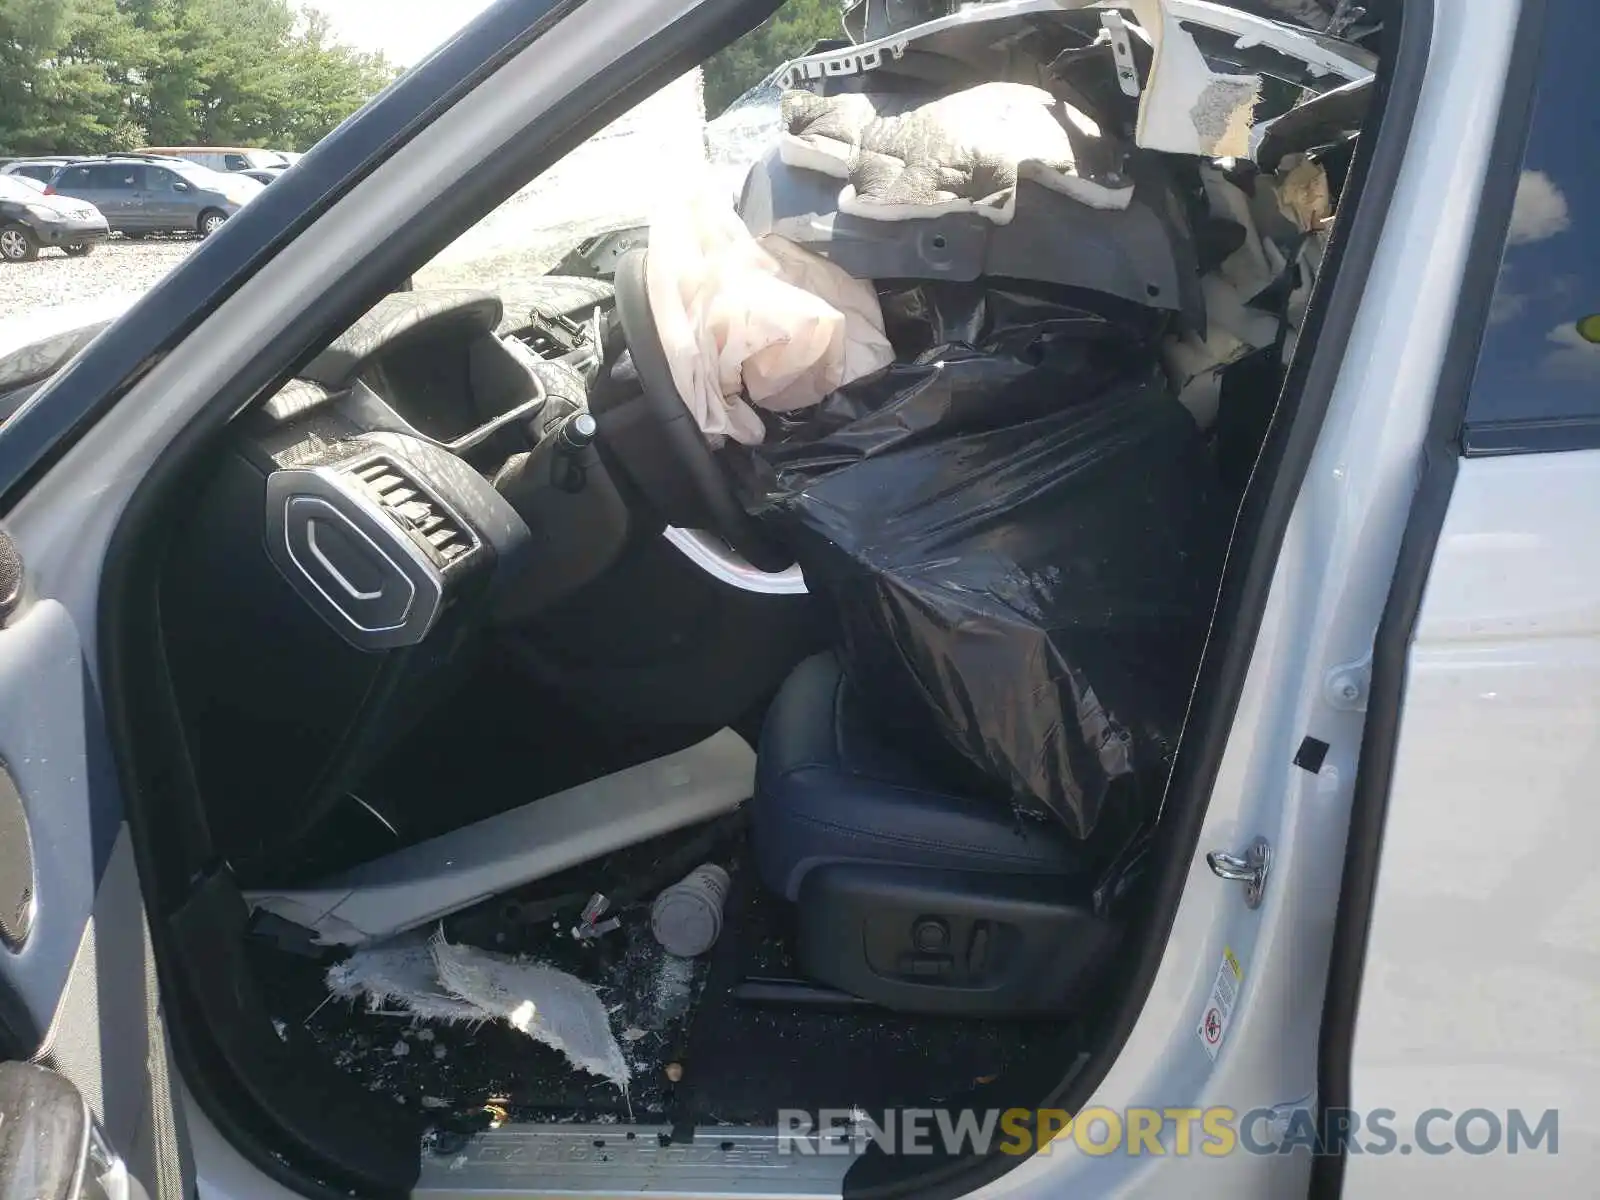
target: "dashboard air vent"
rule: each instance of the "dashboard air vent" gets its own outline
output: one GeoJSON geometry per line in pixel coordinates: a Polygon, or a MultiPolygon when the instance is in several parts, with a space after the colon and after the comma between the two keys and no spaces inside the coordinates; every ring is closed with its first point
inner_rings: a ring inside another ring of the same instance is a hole
{"type": "Polygon", "coordinates": [[[390,460],[382,459],[356,467],[353,473],[368,492],[401,527],[413,532],[429,545],[447,565],[468,553],[473,548],[473,538],[445,509],[434,501],[405,473],[390,460]]]}

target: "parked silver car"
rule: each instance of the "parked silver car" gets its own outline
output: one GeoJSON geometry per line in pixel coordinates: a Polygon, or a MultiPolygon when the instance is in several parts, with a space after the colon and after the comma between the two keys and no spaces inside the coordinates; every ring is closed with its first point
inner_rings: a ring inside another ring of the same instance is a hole
{"type": "Polygon", "coordinates": [[[256,181],[237,176],[225,176],[183,160],[141,156],[126,156],[75,162],[56,171],[48,192],[88,201],[104,214],[112,230],[138,237],[157,232],[195,232],[208,237],[263,189],[256,181]]]}
{"type": "Polygon", "coordinates": [[[76,160],[68,155],[17,159],[0,166],[0,175],[13,176],[32,179],[46,185],[60,168],[76,160]]]}
{"type": "Polygon", "coordinates": [[[80,257],[90,253],[94,245],[106,238],[109,232],[106,219],[93,205],[73,198],[44,194],[29,176],[0,176],[0,262],[26,262],[35,259],[43,247],[58,247],[71,257],[80,257]]]}

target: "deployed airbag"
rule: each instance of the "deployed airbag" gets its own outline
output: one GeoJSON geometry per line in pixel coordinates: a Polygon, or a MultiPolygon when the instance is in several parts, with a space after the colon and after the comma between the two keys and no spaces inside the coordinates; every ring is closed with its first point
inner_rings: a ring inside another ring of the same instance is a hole
{"type": "Polygon", "coordinates": [[[781,529],[813,592],[829,597],[840,622],[844,668],[872,711],[886,721],[933,729],[1027,808],[1054,814],[1072,835],[1122,841],[1155,816],[1212,611],[1228,517],[1200,431],[1165,385],[1148,345],[1098,314],[967,285],[926,285],[884,302],[897,333],[926,313],[927,335],[965,334],[834,393],[809,413],[774,422],[765,444],[747,455],[742,483],[749,506],[781,529]]]}
{"type": "Polygon", "coordinates": [[[727,196],[706,188],[689,203],[669,206],[652,222],[646,272],[649,305],[678,392],[707,438],[753,444],[764,437],[764,427],[751,403],[779,413],[812,405],[832,390],[887,365],[893,357],[874,290],[836,266],[780,237],[754,238],[733,211],[727,196]]]}
{"type": "Polygon", "coordinates": [[[331,994],[346,999],[364,998],[370,1012],[396,1005],[419,1020],[476,1025],[499,1019],[565,1056],[575,1068],[604,1077],[626,1093],[631,1073],[610,1026],[607,1011],[592,986],[554,967],[515,959],[447,941],[441,932],[426,941],[411,936],[359,950],[349,959],[328,969],[326,976],[331,994]]]}

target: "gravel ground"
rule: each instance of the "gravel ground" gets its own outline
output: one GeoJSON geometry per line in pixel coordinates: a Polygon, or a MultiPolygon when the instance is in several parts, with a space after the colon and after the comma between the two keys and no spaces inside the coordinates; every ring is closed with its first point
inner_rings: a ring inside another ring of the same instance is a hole
{"type": "Polygon", "coordinates": [[[70,259],[58,251],[44,249],[38,259],[30,263],[0,265],[0,320],[26,315],[41,309],[110,297],[117,294],[138,295],[152,286],[199,245],[199,238],[150,239],[138,242],[115,238],[97,247],[87,258],[70,259]]]}

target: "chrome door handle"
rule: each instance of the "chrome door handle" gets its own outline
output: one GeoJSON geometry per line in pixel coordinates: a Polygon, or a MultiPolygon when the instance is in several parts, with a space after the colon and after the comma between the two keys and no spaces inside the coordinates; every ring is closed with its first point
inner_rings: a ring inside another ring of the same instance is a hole
{"type": "Polygon", "coordinates": [[[1241,855],[1215,849],[1207,853],[1206,860],[1211,871],[1221,879],[1245,883],[1245,900],[1247,907],[1254,909],[1260,904],[1271,865],[1272,857],[1270,844],[1263,838],[1256,838],[1241,855]]]}

